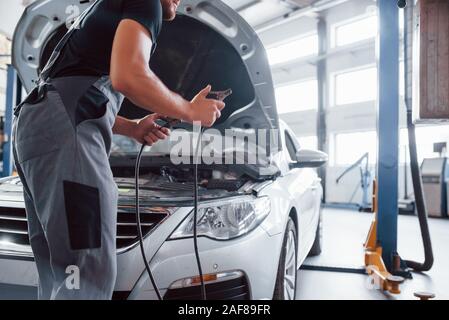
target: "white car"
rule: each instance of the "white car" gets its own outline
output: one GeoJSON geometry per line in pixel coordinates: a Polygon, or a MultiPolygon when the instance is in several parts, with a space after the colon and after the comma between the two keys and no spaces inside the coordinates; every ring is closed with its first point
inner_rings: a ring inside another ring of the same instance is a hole
{"type": "MultiPolygon", "coordinates": [[[[198,243],[203,273],[207,275],[206,287],[208,299],[295,299],[297,270],[309,253],[320,253],[320,214],[322,187],[315,168],[326,164],[327,155],[318,151],[301,149],[293,132],[278,118],[271,75],[264,48],[254,31],[237,13],[218,0],[184,0],[179,8],[176,20],[164,26],[152,64],[152,69],[171,88],[189,99],[209,82],[216,89],[232,88],[234,94],[226,100],[227,106],[212,133],[206,133],[204,137],[218,135],[226,130],[244,135],[259,132],[253,128],[270,130],[280,135],[272,135],[255,149],[247,148],[243,138],[237,138],[235,146],[223,152],[248,157],[255,150],[263,149],[263,155],[256,163],[224,164],[200,164],[198,243]]],[[[165,299],[199,299],[201,295],[192,238],[193,177],[192,164],[174,165],[169,153],[175,142],[167,141],[148,149],[143,155],[141,173],[141,205],[145,249],[159,289],[165,299]]],[[[146,272],[138,245],[134,206],[134,164],[139,146],[127,138],[116,136],[110,161],[120,193],[118,208],[117,239],[118,273],[114,299],[156,299],[156,295],[146,272]]],[[[17,27],[13,43],[13,62],[26,89],[30,90],[39,70],[66,29],[67,13],[76,6],[82,11],[88,4],[73,0],[38,0],[27,8],[17,27]]],[[[28,239],[26,216],[20,182],[16,176],[0,180],[0,283],[25,286],[37,286],[38,277],[28,239]]],[[[128,117],[139,117],[143,112],[125,100],[121,113],[128,117]]],[[[186,130],[179,134],[190,136],[188,126],[180,124],[186,130]]]]}

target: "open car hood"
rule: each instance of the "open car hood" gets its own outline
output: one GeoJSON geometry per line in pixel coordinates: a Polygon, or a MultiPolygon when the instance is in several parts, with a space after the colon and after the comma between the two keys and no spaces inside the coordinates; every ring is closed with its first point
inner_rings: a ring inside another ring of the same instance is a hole
{"type": "MultiPolygon", "coordinates": [[[[235,11],[219,0],[184,0],[178,8],[178,17],[172,22],[165,22],[158,41],[157,49],[150,63],[152,69],[169,88],[189,100],[207,84],[211,84],[214,90],[233,89],[233,95],[226,99],[226,107],[214,127],[222,132],[226,129],[248,130],[261,129],[278,129],[279,123],[275,102],[275,97],[271,73],[265,49],[254,30],[235,11]]],[[[13,63],[27,91],[31,89],[37,76],[56,44],[66,31],[67,9],[71,6],[78,6],[80,13],[94,1],[66,0],[37,0],[27,7],[16,28],[13,41],[13,63]]],[[[136,107],[126,99],[120,113],[126,117],[136,118],[144,115],[145,111],[136,107]]]]}

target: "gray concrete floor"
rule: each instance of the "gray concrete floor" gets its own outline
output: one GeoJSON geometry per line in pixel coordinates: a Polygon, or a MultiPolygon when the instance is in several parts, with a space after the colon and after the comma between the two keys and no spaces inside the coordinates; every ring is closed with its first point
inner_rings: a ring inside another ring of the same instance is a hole
{"type": "MultiPolygon", "coordinates": [[[[449,252],[447,248],[449,244],[449,220],[435,219],[429,219],[434,251],[435,263],[431,271],[424,274],[413,273],[413,279],[406,281],[402,287],[402,293],[395,296],[371,289],[368,284],[366,275],[330,272],[299,270],[298,283],[297,299],[316,300],[332,300],[339,299],[356,300],[415,299],[413,293],[419,291],[426,291],[435,293],[438,299],[449,299],[449,252]]],[[[304,262],[308,265],[359,268],[363,267],[363,246],[372,218],[372,214],[346,210],[324,209],[323,250],[321,256],[309,258],[304,262]]],[[[402,258],[423,261],[423,251],[417,217],[411,216],[399,216],[398,250],[402,258]]],[[[0,299],[33,299],[37,296],[35,288],[0,285],[0,299]]]]}
{"type": "MultiPolygon", "coordinates": [[[[427,273],[413,273],[413,279],[405,282],[401,288],[402,292],[398,295],[392,295],[371,289],[368,284],[366,275],[317,271],[299,270],[297,299],[323,299],[327,300],[342,299],[417,299],[413,296],[413,292],[422,291],[432,292],[436,294],[437,299],[449,299],[449,220],[430,218],[429,225],[432,239],[435,261],[433,268],[427,273]]],[[[325,209],[323,224],[323,252],[319,257],[308,258],[304,263],[308,265],[358,268],[362,267],[364,262],[363,244],[366,238],[372,218],[372,214],[340,209],[325,209]]],[[[417,216],[399,216],[398,225],[398,251],[403,259],[422,261],[424,256],[417,216]]]]}

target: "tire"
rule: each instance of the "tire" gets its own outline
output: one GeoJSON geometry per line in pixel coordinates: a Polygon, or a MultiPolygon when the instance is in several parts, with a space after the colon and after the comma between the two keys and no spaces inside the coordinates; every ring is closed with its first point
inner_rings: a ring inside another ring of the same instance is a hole
{"type": "Polygon", "coordinates": [[[317,256],[321,254],[322,250],[321,246],[322,242],[322,227],[323,229],[322,222],[322,213],[320,208],[320,210],[319,219],[316,231],[315,238],[314,242],[308,256],[317,256]]]}
{"type": "Polygon", "coordinates": [[[297,268],[297,250],[298,252],[297,233],[296,228],[292,218],[289,218],[284,236],[278,269],[275,287],[273,296],[273,300],[294,300],[296,296],[297,268]],[[294,257],[293,264],[292,261],[292,253],[294,257]],[[292,244],[294,247],[292,250],[292,244]],[[287,278],[286,275],[290,275],[287,278]]]}

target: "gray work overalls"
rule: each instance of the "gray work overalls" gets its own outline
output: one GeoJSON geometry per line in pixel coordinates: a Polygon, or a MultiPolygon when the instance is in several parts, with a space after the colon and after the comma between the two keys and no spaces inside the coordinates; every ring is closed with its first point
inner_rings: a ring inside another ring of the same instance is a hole
{"type": "Polygon", "coordinates": [[[15,111],[14,129],[14,154],[16,166],[23,185],[30,241],[39,275],[39,299],[111,299],[116,279],[116,222],[118,193],[108,161],[112,137],[112,128],[124,97],[113,90],[109,77],[74,76],[50,79],[48,75],[67,41],[87,14],[96,4],[95,2],[76,22],[57,46],[41,75],[39,84],[15,111]],[[76,278],[79,269],[79,284],[76,278]]]}

